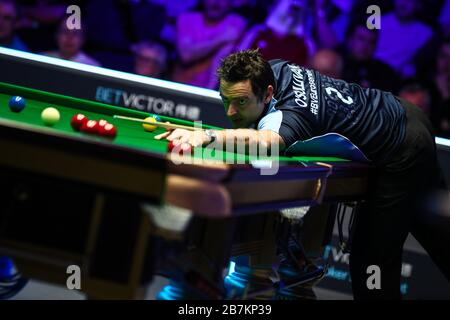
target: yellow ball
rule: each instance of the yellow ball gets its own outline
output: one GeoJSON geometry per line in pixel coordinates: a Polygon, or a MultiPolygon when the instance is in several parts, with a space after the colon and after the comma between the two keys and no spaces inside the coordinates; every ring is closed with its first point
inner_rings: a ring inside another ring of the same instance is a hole
{"type": "MultiPolygon", "coordinates": [[[[151,132],[157,129],[157,127],[156,125],[152,125],[145,123],[142,124],[145,131],[147,131],[151,132]]],[[[143,120],[147,121],[152,122],[157,122],[157,120],[153,117],[148,117],[143,120]]]]}
{"type": "Polygon", "coordinates": [[[56,124],[60,119],[60,115],[59,111],[55,108],[51,107],[48,107],[43,110],[41,114],[41,118],[44,124],[48,126],[52,126],[56,124]]]}

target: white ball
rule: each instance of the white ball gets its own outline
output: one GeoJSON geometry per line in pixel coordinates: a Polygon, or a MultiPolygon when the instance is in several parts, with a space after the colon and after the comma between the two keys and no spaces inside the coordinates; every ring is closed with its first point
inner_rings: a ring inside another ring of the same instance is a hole
{"type": "Polygon", "coordinates": [[[56,124],[60,119],[60,115],[59,111],[55,108],[51,107],[48,107],[43,110],[41,114],[41,118],[44,124],[48,126],[52,126],[56,124]]]}

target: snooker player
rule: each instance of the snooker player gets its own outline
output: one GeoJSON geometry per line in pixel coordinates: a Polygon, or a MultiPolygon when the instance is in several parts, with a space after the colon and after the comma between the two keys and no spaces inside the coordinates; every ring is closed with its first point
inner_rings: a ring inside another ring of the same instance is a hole
{"type": "Polygon", "coordinates": [[[280,151],[285,150],[294,143],[329,133],[336,133],[345,137],[361,150],[374,166],[374,173],[368,198],[357,216],[350,255],[350,269],[354,299],[400,299],[400,280],[403,245],[409,232],[418,240],[450,282],[450,230],[428,211],[424,200],[439,186],[440,178],[433,132],[429,121],[419,108],[387,92],[375,89],[365,89],[359,86],[325,76],[316,72],[282,60],[265,61],[257,50],[247,50],[229,55],[223,60],[218,71],[221,95],[227,114],[235,129],[211,131],[207,130],[198,135],[192,131],[177,129],[158,135],[157,139],[165,138],[176,143],[189,143],[193,146],[207,145],[213,141],[234,141],[238,138],[246,138],[248,142],[261,141],[269,146],[277,142],[280,151]],[[381,271],[381,289],[369,289],[367,285],[368,269],[372,265],[377,265],[381,271]]]}

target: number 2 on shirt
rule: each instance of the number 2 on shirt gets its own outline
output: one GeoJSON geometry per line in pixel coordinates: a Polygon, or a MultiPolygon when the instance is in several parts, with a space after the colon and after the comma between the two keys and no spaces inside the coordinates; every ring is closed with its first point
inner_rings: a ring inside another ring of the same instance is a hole
{"type": "Polygon", "coordinates": [[[338,98],[343,102],[348,105],[350,105],[353,103],[353,99],[349,96],[345,97],[336,89],[331,87],[326,87],[326,89],[325,89],[327,94],[334,99],[335,99],[337,95],[337,99],[338,98]]]}

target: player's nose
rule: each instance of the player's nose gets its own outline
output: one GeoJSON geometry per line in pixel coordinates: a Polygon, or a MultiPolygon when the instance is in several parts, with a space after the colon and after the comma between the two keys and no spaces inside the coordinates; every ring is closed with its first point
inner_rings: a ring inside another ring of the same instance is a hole
{"type": "Polygon", "coordinates": [[[236,115],[237,113],[237,109],[232,105],[234,104],[230,104],[230,105],[227,111],[227,115],[228,117],[232,117],[236,115]]]}

